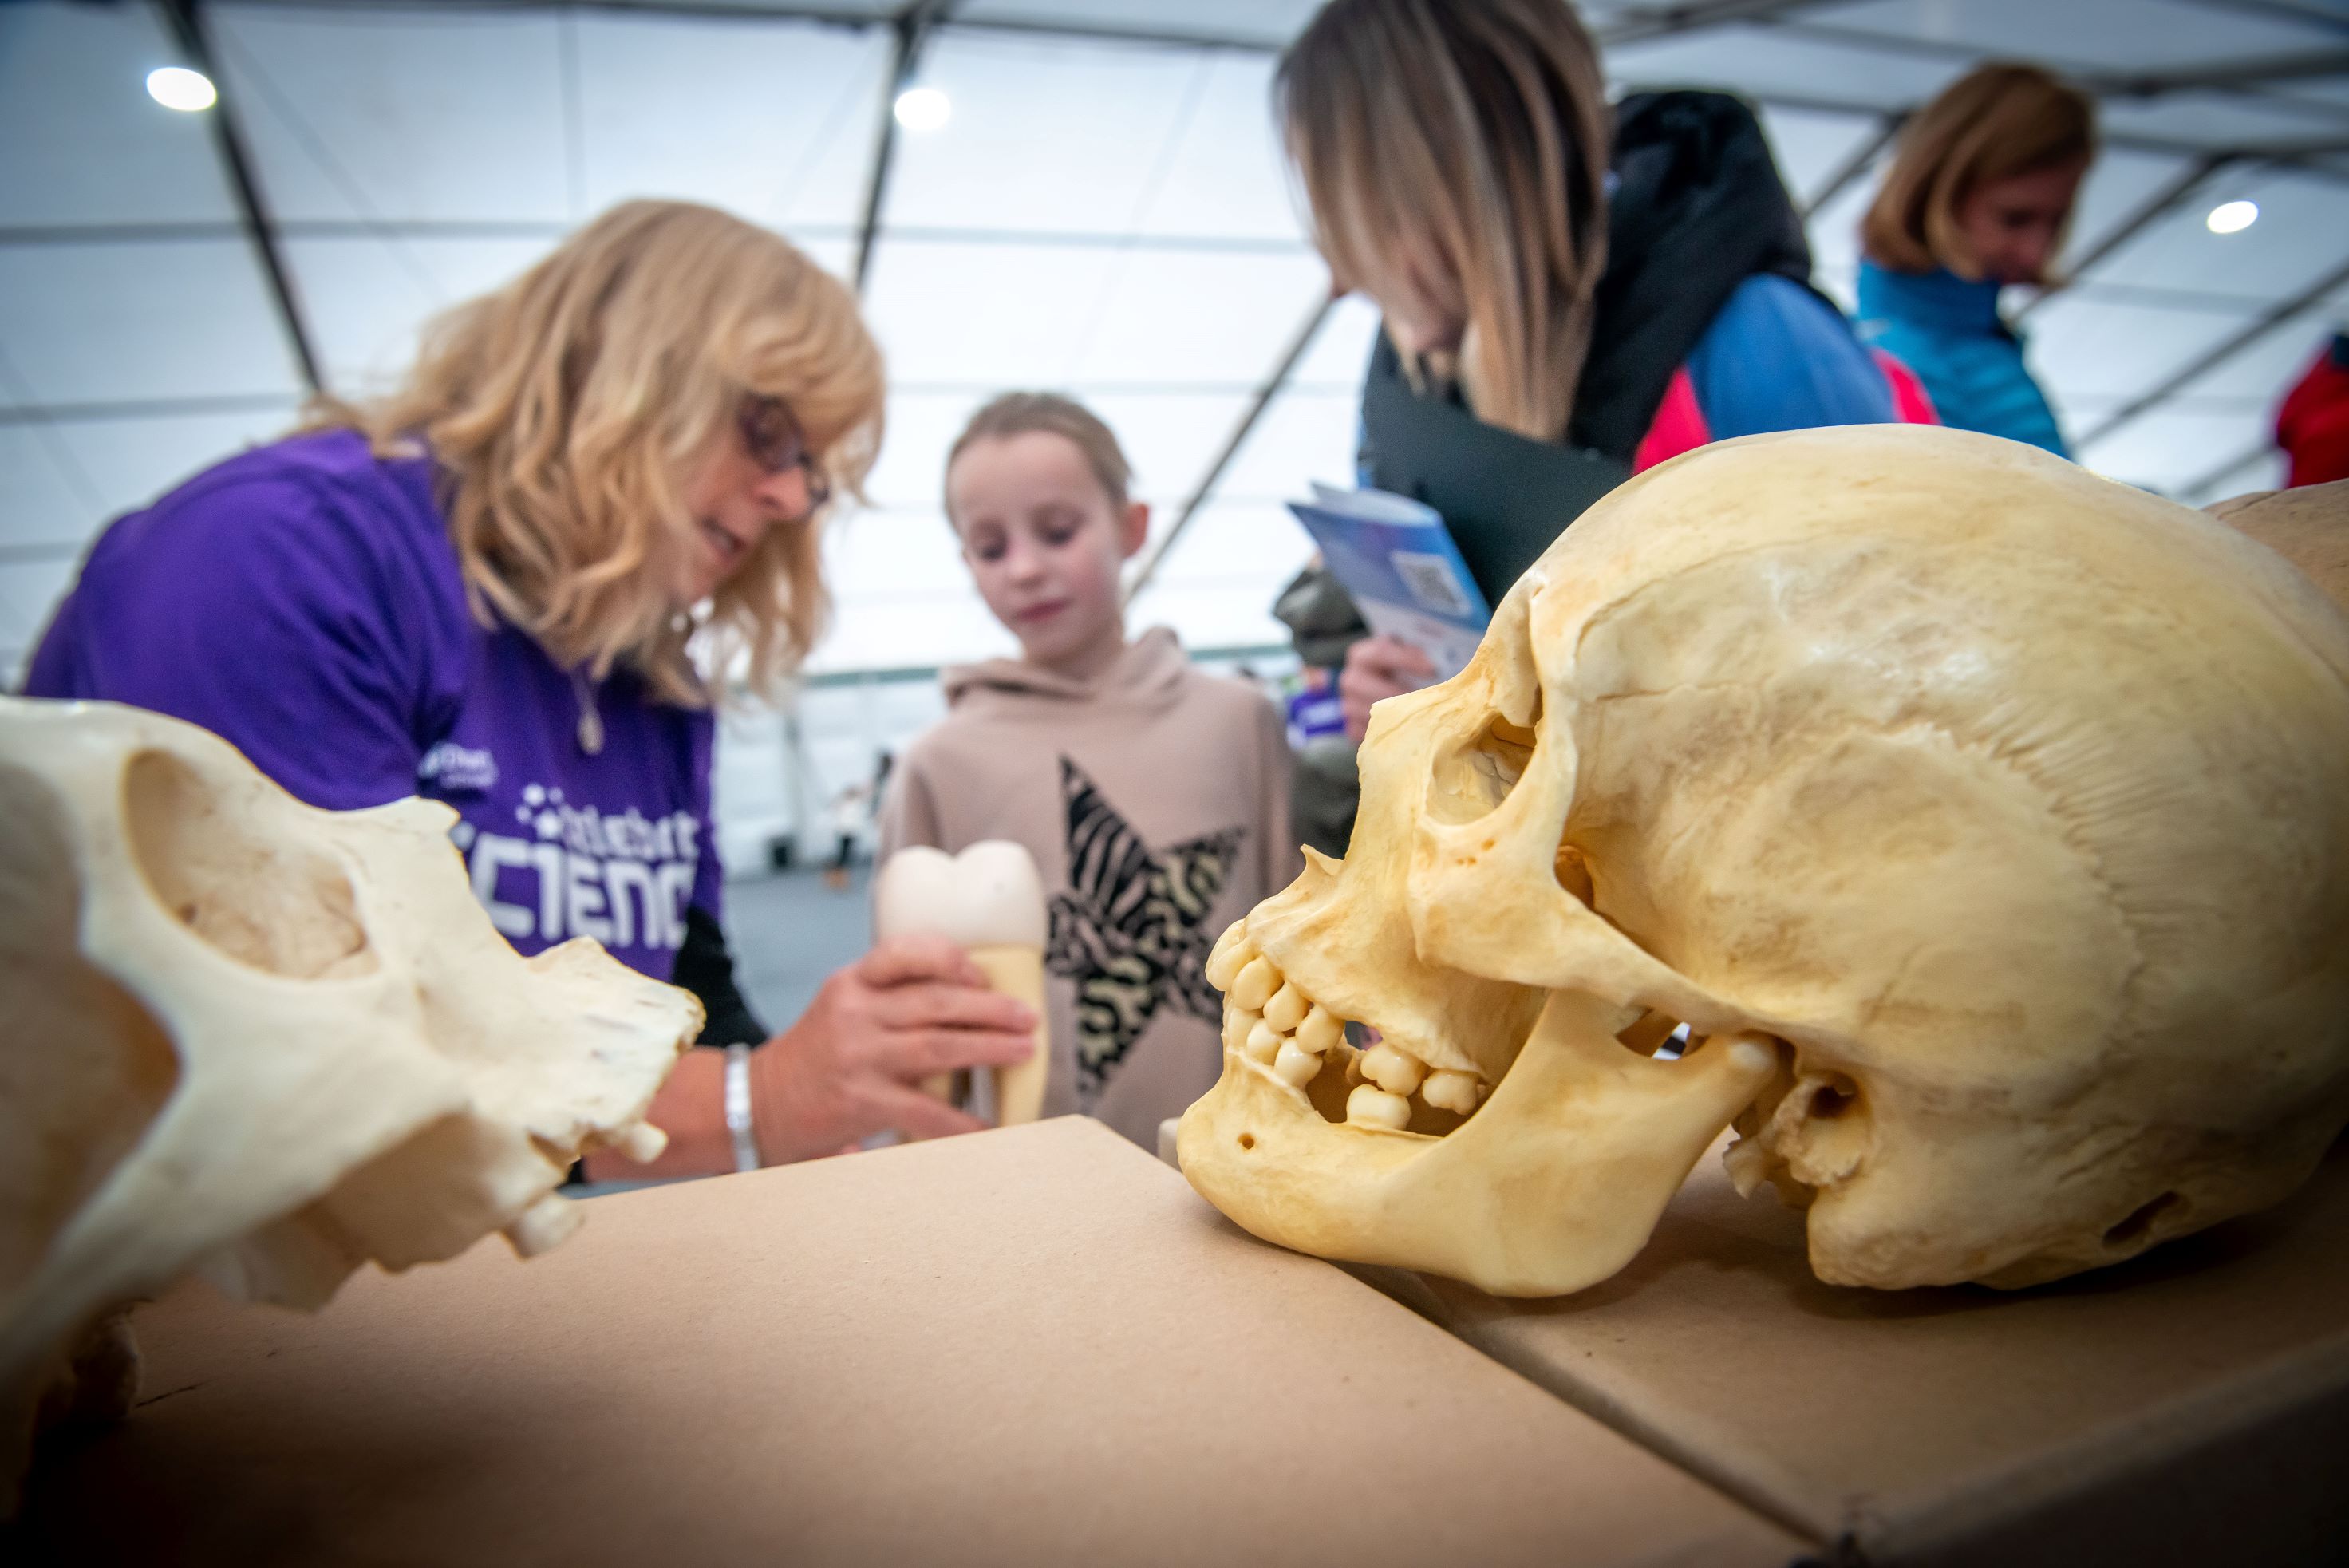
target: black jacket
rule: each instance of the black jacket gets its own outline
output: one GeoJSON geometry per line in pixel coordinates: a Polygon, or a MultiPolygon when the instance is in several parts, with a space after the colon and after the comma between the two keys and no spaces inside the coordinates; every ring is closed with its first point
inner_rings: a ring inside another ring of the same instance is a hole
{"type": "MultiPolygon", "coordinates": [[[[1444,514],[1471,568],[1493,598],[1588,504],[1624,477],[1672,379],[1731,296],[1747,277],[1771,272],[1807,284],[1812,265],[1802,226],[1754,111],[1739,99],[1711,91],[1633,94],[1618,104],[1609,181],[1608,262],[1595,295],[1593,328],[1566,444],[1541,443],[1475,421],[1455,395],[1447,402],[1410,393],[1392,345],[1381,334],[1365,381],[1363,466],[1373,485],[1424,500],[1444,514]]],[[[1333,667],[1367,628],[1334,583],[1311,568],[1285,588],[1275,612],[1290,626],[1302,659],[1333,667]]],[[[1332,825],[1314,846],[1340,855],[1350,829],[1351,811],[1328,800],[1299,800],[1297,820],[1332,825]]],[[[1300,774],[1300,790],[1326,791],[1328,781],[1300,774]]]]}
{"type": "Polygon", "coordinates": [[[1808,285],[1812,262],[1800,221],[1752,109],[1738,99],[1713,92],[1673,91],[1634,95],[1618,105],[1607,266],[1597,292],[1593,339],[1578,385],[1569,440],[1629,462],[1651,423],[1670,382],[1730,296],[1747,277],[1768,272],[1808,285]]]}

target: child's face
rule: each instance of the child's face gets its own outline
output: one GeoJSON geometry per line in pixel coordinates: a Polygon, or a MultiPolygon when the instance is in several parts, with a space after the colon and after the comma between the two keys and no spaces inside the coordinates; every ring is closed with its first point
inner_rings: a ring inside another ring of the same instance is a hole
{"type": "Polygon", "coordinates": [[[947,478],[947,506],[963,546],[964,557],[990,611],[1015,635],[1030,660],[1049,666],[1079,658],[1121,634],[1119,565],[1139,550],[1147,535],[1148,507],[1139,502],[1117,508],[1075,443],[1059,434],[1033,431],[975,440],[954,462],[947,478]]]}

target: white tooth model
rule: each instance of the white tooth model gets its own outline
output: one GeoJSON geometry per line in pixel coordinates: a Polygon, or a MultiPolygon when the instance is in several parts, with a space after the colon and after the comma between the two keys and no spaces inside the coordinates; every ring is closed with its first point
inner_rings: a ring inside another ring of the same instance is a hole
{"type": "Polygon", "coordinates": [[[1034,1121],[1040,1116],[1048,1078],[1042,962],[1048,932],[1045,899],[1037,867],[1024,846],[987,839],[951,856],[927,846],[910,846],[891,857],[875,879],[873,898],[875,937],[881,940],[917,934],[941,935],[961,946],[986,974],[991,989],[1027,1003],[1038,1014],[1034,1054],[1027,1063],[994,1070],[994,1100],[999,1126],[1034,1121]]]}
{"type": "Polygon", "coordinates": [[[643,1117],[655,1091],[700,1028],[701,1008],[689,994],[633,974],[585,938],[524,961],[496,931],[472,895],[445,806],[413,799],[356,814],[321,812],[295,801],[207,731],[128,707],[0,700],[0,1516],[9,1511],[39,1407],[119,1417],[136,1388],[135,1354],[116,1313],[194,1268],[241,1298],[316,1308],[366,1261],[394,1270],[452,1256],[497,1230],[525,1257],[560,1242],[579,1222],[579,1211],[554,1192],[582,1149],[607,1146],[649,1159],[665,1140],[643,1117]]]}
{"type": "Polygon", "coordinates": [[[1431,1270],[1508,1295],[1564,1294],[1608,1278],[1636,1253],[1695,1158],[1733,1120],[1733,1175],[1806,1208],[1809,1260],[1822,1280],[1852,1285],[2032,1284],[2115,1262],[2291,1193],[2349,1119],[2349,618],[2276,555],[2209,518],[2007,441],[1930,427],[1878,425],[1756,437],[1707,447],[1632,480],[1579,518],[1508,593],[1471,666],[1449,682],[1378,704],[1360,754],[1364,794],[1347,858],[1321,857],[1218,942],[1206,974],[1226,994],[1224,1075],[1179,1125],[1181,1168],[1206,1198],[1259,1237],[1326,1256],[1431,1270]],[[1359,1055],[1332,1019],[1374,1026],[1381,1041],[1359,1055]]]}

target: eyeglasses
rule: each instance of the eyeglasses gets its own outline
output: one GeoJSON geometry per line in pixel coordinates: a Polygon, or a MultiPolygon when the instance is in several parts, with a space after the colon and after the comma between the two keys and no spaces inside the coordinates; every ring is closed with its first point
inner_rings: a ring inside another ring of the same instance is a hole
{"type": "Polygon", "coordinates": [[[807,447],[804,434],[787,403],[776,397],[752,394],[742,401],[739,421],[741,435],[750,459],[771,475],[779,475],[796,466],[802,471],[807,501],[802,518],[820,511],[831,496],[831,487],[807,447]]]}

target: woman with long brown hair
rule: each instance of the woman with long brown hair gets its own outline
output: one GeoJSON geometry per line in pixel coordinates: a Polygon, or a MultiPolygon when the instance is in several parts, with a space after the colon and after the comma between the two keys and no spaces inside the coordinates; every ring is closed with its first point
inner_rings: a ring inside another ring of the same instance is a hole
{"type": "MultiPolygon", "coordinates": [[[[1366,478],[1381,488],[1416,494],[1443,513],[1491,598],[1599,493],[1639,468],[1709,440],[1810,425],[1894,421],[1892,389],[1835,306],[1811,288],[1804,233],[1752,110],[1733,97],[1703,92],[1644,93],[1609,106],[1597,49],[1568,0],[1330,0],[1289,48],[1276,78],[1277,110],[1335,286],[1368,294],[1385,317],[1363,401],[1366,478]]],[[[1347,650],[1340,684],[1350,732],[1360,737],[1371,702],[1423,682],[1431,671],[1413,649],[1388,638],[1361,638],[1347,650]]],[[[1281,614],[1320,646],[1360,627],[1322,585],[1308,582],[1284,597],[1281,614]]],[[[1300,820],[1324,822],[1322,847],[1342,849],[1343,823],[1301,798],[1300,820]]]]}
{"type": "Polygon", "coordinates": [[[510,286],[443,317],[403,386],[373,403],[320,402],[302,432],[222,462],[105,531],[43,639],[26,682],[30,695],[121,701],[188,719],[223,735],[297,798],[344,810],[419,794],[449,804],[475,890],[500,929],[525,953],[586,934],[637,970],[697,992],[709,1018],[705,1044],[679,1065],[650,1112],[672,1140],[655,1173],[692,1173],[825,1153],[885,1127],[928,1136],[978,1125],[916,1087],[930,1074],[1024,1058],[1032,1021],[946,943],[887,943],[828,981],[805,1017],[771,1042],[738,993],[719,922],[722,886],[711,830],[712,670],[767,687],[805,656],[826,618],[818,531],[831,493],[859,485],[880,441],[884,366],[848,290],[781,238],[706,207],[638,201],[605,213],[510,286]]]}
{"type": "Polygon", "coordinates": [[[2022,339],[2000,316],[2000,291],[2011,285],[2045,286],[2060,253],[2081,182],[2095,154],[2095,107],[2085,95],[2032,65],[1993,62],[1967,73],[1911,118],[1903,129],[1894,161],[1863,223],[1858,297],[1861,333],[1917,372],[1944,423],[2017,440],[2069,456],[2053,411],[2025,365],[2022,339]]]}

